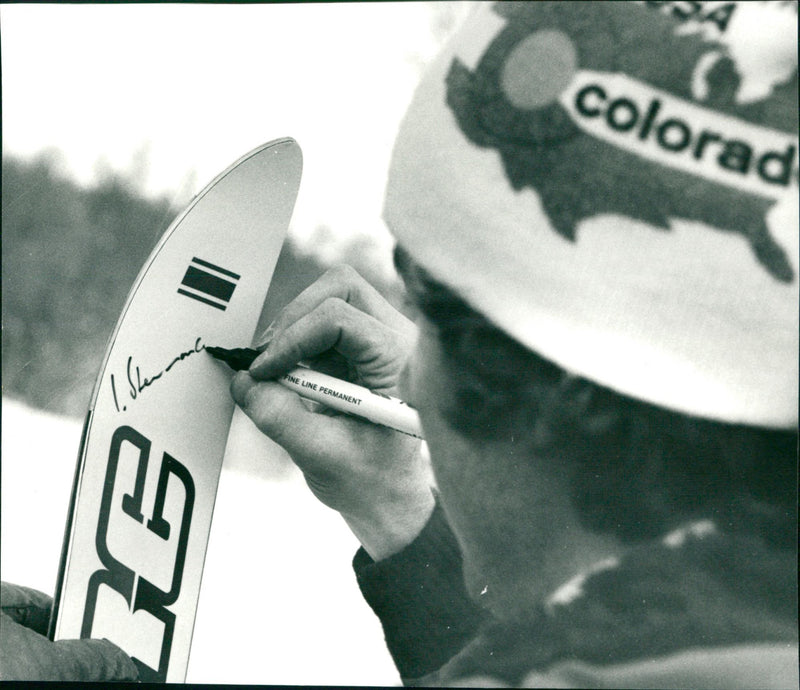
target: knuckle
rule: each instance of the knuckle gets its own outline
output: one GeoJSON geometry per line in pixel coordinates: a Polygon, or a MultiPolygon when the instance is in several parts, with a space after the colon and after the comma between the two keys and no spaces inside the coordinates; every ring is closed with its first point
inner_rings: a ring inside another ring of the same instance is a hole
{"type": "Polygon", "coordinates": [[[361,280],[361,276],[353,267],[348,264],[342,263],[337,263],[326,271],[326,274],[332,278],[344,282],[351,282],[357,280],[361,280]]]}
{"type": "Polygon", "coordinates": [[[280,363],[286,367],[291,366],[307,357],[309,346],[305,341],[292,340],[288,342],[281,349],[281,354],[280,363]]]}
{"type": "Polygon", "coordinates": [[[319,307],[320,316],[324,322],[330,321],[335,325],[340,325],[341,321],[345,316],[348,310],[348,305],[346,301],[340,297],[336,296],[329,296],[323,300],[319,307]]]}
{"type": "Polygon", "coordinates": [[[337,312],[345,309],[348,303],[344,298],[338,295],[332,295],[327,297],[326,297],[322,304],[332,311],[337,312]]]}
{"type": "Polygon", "coordinates": [[[326,280],[331,282],[335,289],[341,291],[346,296],[351,290],[361,290],[366,281],[353,267],[348,264],[341,263],[333,266],[327,271],[324,276],[326,280]]]}

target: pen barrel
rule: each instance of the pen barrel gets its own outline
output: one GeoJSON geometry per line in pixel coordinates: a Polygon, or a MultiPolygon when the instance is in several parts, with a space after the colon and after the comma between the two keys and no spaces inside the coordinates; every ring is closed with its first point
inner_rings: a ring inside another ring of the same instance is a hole
{"type": "Polygon", "coordinates": [[[303,397],[322,404],[335,410],[364,418],[372,422],[418,438],[423,438],[418,414],[415,409],[399,399],[374,392],[364,387],[348,382],[302,367],[298,367],[279,378],[281,384],[293,390],[303,397]]]}

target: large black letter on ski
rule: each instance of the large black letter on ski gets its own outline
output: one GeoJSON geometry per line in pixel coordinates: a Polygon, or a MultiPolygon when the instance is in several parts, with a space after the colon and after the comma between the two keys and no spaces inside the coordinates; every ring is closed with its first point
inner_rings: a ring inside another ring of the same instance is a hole
{"type": "Polygon", "coordinates": [[[168,667],[176,615],[166,608],[177,601],[181,586],[195,495],[194,483],[187,468],[167,453],[163,454],[160,466],[152,517],[145,524],[142,505],[151,444],[149,440],[130,426],[121,426],[115,431],[110,445],[108,462],[95,542],[98,556],[105,568],[94,572],[89,581],[81,633],[82,638],[91,637],[101,585],[109,588],[124,598],[131,616],[142,610],[161,622],[164,630],[161,644],[158,668],[154,669],[132,655],[143,682],[165,682],[168,667]],[[172,476],[182,484],[185,495],[169,592],[163,591],[112,555],[108,546],[107,534],[112,510],[117,509],[152,533],[166,541],[171,535],[171,525],[163,517],[168,484],[172,476]],[[130,443],[138,452],[135,480],[127,493],[123,494],[120,505],[115,507],[113,501],[122,444],[130,443]]]}

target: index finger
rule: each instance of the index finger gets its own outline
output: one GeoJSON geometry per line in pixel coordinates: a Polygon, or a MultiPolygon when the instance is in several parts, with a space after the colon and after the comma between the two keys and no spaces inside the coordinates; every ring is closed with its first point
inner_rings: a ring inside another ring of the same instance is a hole
{"type": "Polygon", "coordinates": [[[413,341],[407,340],[404,335],[389,328],[373,317],[336,298],[329,298],[285,329],[277,333],[267,349],[251,364],[249,371],[256,379],[265,380],[282,374],[299,362],[333,349],[343,356],[355,369],[359,383],[372,389],[393,392],[413,341]]]}
{"type": "Polygon", "coordinates": [[[398,311],[371,285],[352,267],[343,264],[331,268],[302,292],[282,310],[257,343],[258,348],[265,345],[273,335],[284,330],[330,298],[337,298],[364,312],[390,328],[399,332],[411,334],[414,328],[413,323],[398,311]]]}

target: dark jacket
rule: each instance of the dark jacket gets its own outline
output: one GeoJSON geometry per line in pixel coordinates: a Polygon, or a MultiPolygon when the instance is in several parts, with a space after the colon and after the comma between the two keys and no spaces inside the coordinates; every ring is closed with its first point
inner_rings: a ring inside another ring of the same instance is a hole
{"type": "Polygon", "coordinates": [[[469,600],[462,581],[459,549],[439,507],[418,539],[399,554],[375,564],[361,549],[353,561],[361,591],[381,620],[389,649],[406,684],[553,687],[798,688],[796,552],[767,547],[752,536],[723,534],[707,521],[661,539],[632,547],[622,559],[570,581],[518,621],[496,621],[469,600]]]}
{"type": "Polygon", "coordinates": [[[47,630],[52,606],[52,599],[39,591],[2,581],[0,585],[0,680],[75,681],[93,682],[106,681],[132,681],[138,679],[138,670],[133,661],[117,646],[105,639],[90,639],[51,641],[47,638],[47,630]]]}

